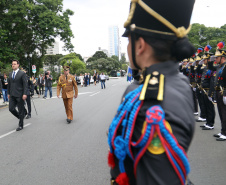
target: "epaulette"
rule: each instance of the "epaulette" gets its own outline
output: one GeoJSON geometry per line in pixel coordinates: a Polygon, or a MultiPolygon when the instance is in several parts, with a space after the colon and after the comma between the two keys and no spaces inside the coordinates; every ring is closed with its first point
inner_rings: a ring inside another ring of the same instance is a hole
{"type": "Polygon", "coordinates": [[[141,91],[141,93],[139,99],[140,100],[154,99],[159,101],[163,101],[164,89],[164,79],[165,79],[164,75],[159,73],[158,71],[155,71],[151,73],[153,74],[148,74],[145,79],[143,87],[141,91]]]}

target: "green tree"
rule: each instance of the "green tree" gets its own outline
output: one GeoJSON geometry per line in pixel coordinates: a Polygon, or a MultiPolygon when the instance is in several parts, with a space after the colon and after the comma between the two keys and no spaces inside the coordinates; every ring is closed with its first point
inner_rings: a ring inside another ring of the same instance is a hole
{"type": "Polygon", "coordinates": [[[98,60],[94,57],[92,57],[88,58],[89,59],[85,62],[88,63],[98,60]]]}
{"type": "Polygon", "coordinates": [[[103,51],[96,51],[94,55],[92,57],[97,59],[104,58],[105,58],[106,60],[107,56],[103,51]]]}
{"type": "Polygon", "coordinates": [[[121,65],[122,64],[125,64],[126,62],[126,57],[124,56],[122,56],[120,60],[121,65]]]}
{"type": "Polygon", "coordinates": [[[61,57],[62,59],[63,55],[62,54],[59,54],[55,55],[45,55],[43,58],[45,66],[46,65],[59,65],[59,62],[58,62],[61,57]]]}
{"type": "Polygon", "coordinates": [[[75,72],[79,69],[86,69],[86,67],[85,63],[81,61],[75,53],[70,53],[72,54],[69,54],[59,59],[60,63],[62,66],[69,65],[70,65],[70,73],[72,74],[77,73],[75,72]],[[72,63],[69,62],[71,61],[72,63]]]}
{"type": "Polygon", "coordinates": [[[127,71],[128,67],[128,65],[126,64],[122,64],[122,70],[123,70],[127,71]]]}
{"type": "Polygon", "coordinates": [[[188,35],[188,37],[190,41],[196,48],[203,47],[203,48],[208,44],[213,48],[212,51],[213,52],[215,51],[217,44],[221,41],[226,41],[226,25],[221,26],[220,28],[210,27],[206,27],[205,25],[196,23],[192,25],[192,28],[188,35]]]}
{"type": "Polygon", "coordinates": [[[63,12],[63,0],[55,0],[57,1],[49,0],[2,0],[0,3],[0,20],[1,24],[0,29],[0,60],[5,63],[9,63],[12,58],[19,59],[22,65],[26,62],[24,55],[26,53],[28,54],[33,53],[32,60],[37,61],[36,65],[42,67],[42,60],[45,54],[46,48],[54,42],[56,37],[60,37],[61,41],[66,45],[64,46],[65,50],[73,51],[73,46],[71,43],[71,39],[73,36],[72,32],[70,28],[70,22],[69,17],[74,13],[68,9],[63,12]],[[42,55],[35,54],[37,50],[42,55]],[[36,57],[39,60],[35,60],[36,57]]]}

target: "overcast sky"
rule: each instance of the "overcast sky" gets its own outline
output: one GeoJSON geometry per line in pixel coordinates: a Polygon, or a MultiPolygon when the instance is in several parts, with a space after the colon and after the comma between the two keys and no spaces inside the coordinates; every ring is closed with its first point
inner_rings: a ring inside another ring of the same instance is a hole
{"type": "MultiPolygon", "coordinates": [[[[72,25],[71,26],[74,36],[72,40],[74,47],[74,51],[82,55],[82,57],[88,57],[93,55],[98,49],[98,47],[108,50],[108,27],[111,25],[118,25],[120,34],[120,37],[124,31],[123,25],[127,18],[128,17],[130,0],[63,0],[64,9],[69,9],[74,11],[74,15],[70,19],[72,25]]],[[[196,0],[196,1],[192,17],[191,23],[198,23],[213,27],[219,27],[226,24],[225,11],[226,4],[226,0],[196,0]]],[[[126,53],[127,43],[127,39],[121,37],[121,51],[126,53]]],[[[63,54],[67,54],[64,51],[63,54]]]]}

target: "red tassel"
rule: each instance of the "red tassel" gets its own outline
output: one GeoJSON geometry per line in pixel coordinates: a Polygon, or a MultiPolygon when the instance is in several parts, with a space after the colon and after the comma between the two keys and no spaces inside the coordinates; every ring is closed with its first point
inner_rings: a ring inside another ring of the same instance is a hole
{"type": "Polygon", "coordinates": [[[112,168],[114,168],[115,167],[114,154],[110,152],[109,151],[108,158],[108,165],[112,168]]]}
{"type": "Polygon", "coordinates": [[[129,179],[126,173],[124,172],[125,173],[120,173],[118,177],[117,177],[115,181],[116,181],[118,185],[129,185],[129,179]]]}
{"type": "Polygon", "coordinates": [[[206,45],[204,49],[205,51],[209,51],[209,49],[206,45]]]}
{"type": "Polygon", "coordinates": [[[219,42],[217,45],[218,49],[222,49],[224,47],[224,43],[223,42],[219,42]]]}

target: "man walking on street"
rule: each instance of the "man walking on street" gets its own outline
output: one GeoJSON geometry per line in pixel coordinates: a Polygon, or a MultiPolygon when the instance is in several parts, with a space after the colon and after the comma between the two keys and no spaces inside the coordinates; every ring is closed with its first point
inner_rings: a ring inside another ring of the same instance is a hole
{"type": "Polygon", "coordinates": [[[100,76],[101,84],[101,89],[103,89],[104,88],[105,90],[105,83],[106,77],[103,72],[100,76]]]}
{"type": "Polygon", "coordinates": [[[49,89],[50,94],[50,98],[52,98],[52,75],[50,75],[50,71],[47,71],[45,75],[45,96],[44,97],[46,100],[47,96],[47,92],[49,89]]]}
{"type": "Polygon", "coordinates": [[[67,119],[66,119],[68,124],[70,124],[73,119],[73,108],[72,110],[73,97],[76,98],[77,98],[78,94],[78,90],[77,85],[75,79],[75,78],[73,75],[69,74],[69,66],[64,66],[64,75],[60,76],[58,81],[57,88],[57,96],[59,99],[60,92],[62,88],[62,97],[64,102],[65,110],[67,115],[67,119]],[[73,91],[74,88],[74,93],[73,91]]]}
{"type": "Polygon", "coordinates": [[[22,71],[19,70],[19,62],[18,60],[14,60],[12,61],[12,65],[13,73],[12,71],[9,75],[8,88],[9,110],[13,115],[19,119],[19,127],[15,130],[18,131],[19,131],[23,129],[24,111],[25,111],[24,106],[24,101],[25,101],[27,97],[26,92],[27,94],[27,81],[26,74],[22,71]],[[16,107],[18,107],[18,111],[17,112],[16,107]]]}
{"type": "Polygon", "coordinates": [[[44,85],[44,79],[41,73],[40,76],[38,80],[39,92],[40,95],[43,95],[43,93],[44,89],[43,91],[44,85]]]}

